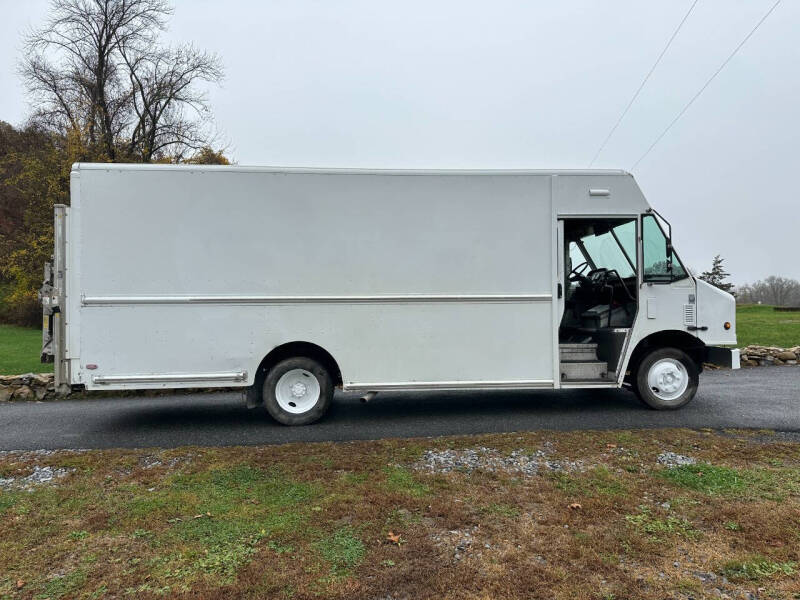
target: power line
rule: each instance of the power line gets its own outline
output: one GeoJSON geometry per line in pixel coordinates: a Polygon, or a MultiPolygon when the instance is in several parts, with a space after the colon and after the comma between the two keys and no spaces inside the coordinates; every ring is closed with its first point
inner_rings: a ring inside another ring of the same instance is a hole
{"type": "Polygon", "coordinates": [[[694,0],[675,30],[672,34],[667,43],[642,81],[620,116],[598,149],[588,166],[591,167],[597,159],[634,103],[640,93],[674,40],[696,5],[699,0],[694,0]]]}
{"type": "Polygon", "coordinates": [[[763,23],[780,3],[782,0],[777,0],[739,44],[734,49],[726,59],[677,115],[656,139],[639,159],[630,167],[631,172],[652,150],[667,133],[683,115],[731,60],[739,50],[749,39],[763,23]]]}

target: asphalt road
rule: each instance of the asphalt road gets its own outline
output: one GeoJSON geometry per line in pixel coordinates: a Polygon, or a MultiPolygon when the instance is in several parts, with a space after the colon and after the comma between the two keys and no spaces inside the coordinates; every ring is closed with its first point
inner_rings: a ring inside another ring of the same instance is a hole
{"type": "Polygon", "coordinates": [[[154,447],[247,445],[315,441],[333,441],[522,431],[542,429],[563,430],[679,427],[700,428],[763,428],[800,433],[800,367],[767,367],[732,371],[715,371],[703,373],[697,397],[687,406],[676,412],[657,412],[642,407],[632,393],[622,390],[591,390],[519,392],[381,393],[371,403],[363,404],[354,394],[337,394],[330,412],[318,423],[305,427],[284,427],[273,422],[263,410],[246,410],[240,394],[228,393],[141,397],[102,398],[54,402],[0,404],[0,450],[20,450],[73,448],[154,447]]]}

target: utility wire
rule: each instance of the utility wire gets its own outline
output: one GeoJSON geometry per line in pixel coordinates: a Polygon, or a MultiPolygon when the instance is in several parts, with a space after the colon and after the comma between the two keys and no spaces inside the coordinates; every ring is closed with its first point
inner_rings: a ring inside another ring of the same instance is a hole
{"type": "Polygon", "coordinates": [[[642,81],[620,116],[600,146],[589,164],[590,169],[617,129],[660,62],[698,2],[700,0],[694,0],[675,30],[672,34],[667,43],[642,81]]]}
{"type": "Polygon", "coordinates": [[[719,67],[670,123],[633,165],[630,169],[632,171],[653,149],[690,107],[724,68],[742,47],[776,8],[780,4],[781,0],[777,0],[739,44],[734,49],[719,67]]]}

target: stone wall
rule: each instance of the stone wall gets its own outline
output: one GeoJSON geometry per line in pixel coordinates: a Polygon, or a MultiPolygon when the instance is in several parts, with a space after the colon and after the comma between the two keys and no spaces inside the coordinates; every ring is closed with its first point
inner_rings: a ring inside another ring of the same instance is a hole
{"type": "Polygon", "coordinates": [[[37,374],[29,373],[24,375],[0,376],[0,402],[11,400],[40,400],[55,397],[54,374],[37,374]]]}
{"type": "Polygon", "coordinates": [[[68,396],[58,396],[55,392],[54,377],[52,373],[37,374],[30,373],[21,375],[0,376],[0,402],[9,401],[46,400],[69,397],[71,399],[87,397],[89,394],[93,397],[110,395],[117,396],[157,396],[166,394],[177,395],[200,393],[231,392],[242,392],[245,388],[233,388],[229,387],[207,388],[156,389],[138,390],[111,391],[113,390],[87,392],[81,389],[74,391],[68,396]]]}
{"type": "Polygon", "coordinates": [[[741,366],[748,366],[792,365],[797,365],[800,360],[800,346],[788,348],[772,347],[756,345],[750,345],[741,350],[741,366]]]}

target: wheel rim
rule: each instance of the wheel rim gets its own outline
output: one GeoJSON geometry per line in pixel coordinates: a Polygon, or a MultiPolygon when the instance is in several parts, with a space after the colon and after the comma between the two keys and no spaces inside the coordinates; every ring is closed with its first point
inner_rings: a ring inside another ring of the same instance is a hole
{"type": "Polygon", "coordinates": [[[670,358],[665,358],[655,362],[649,369],[647,379],[648,385],[652,393],[658,398],[662,400],[669,401],[675,400],[681,397],[687,389],[689,382],[689,377],[685,366],[678,360],[670,358]]]}
{"type": "Polygon", "coordinates": [[[317,403],[320,397],[320,384],[316,376],[307,370],[298,368],[286,372],[279,379],[276,385],[275,394],[277,402],[281,409],[292,414],[300,414],[311,410],[317,403]]]}

